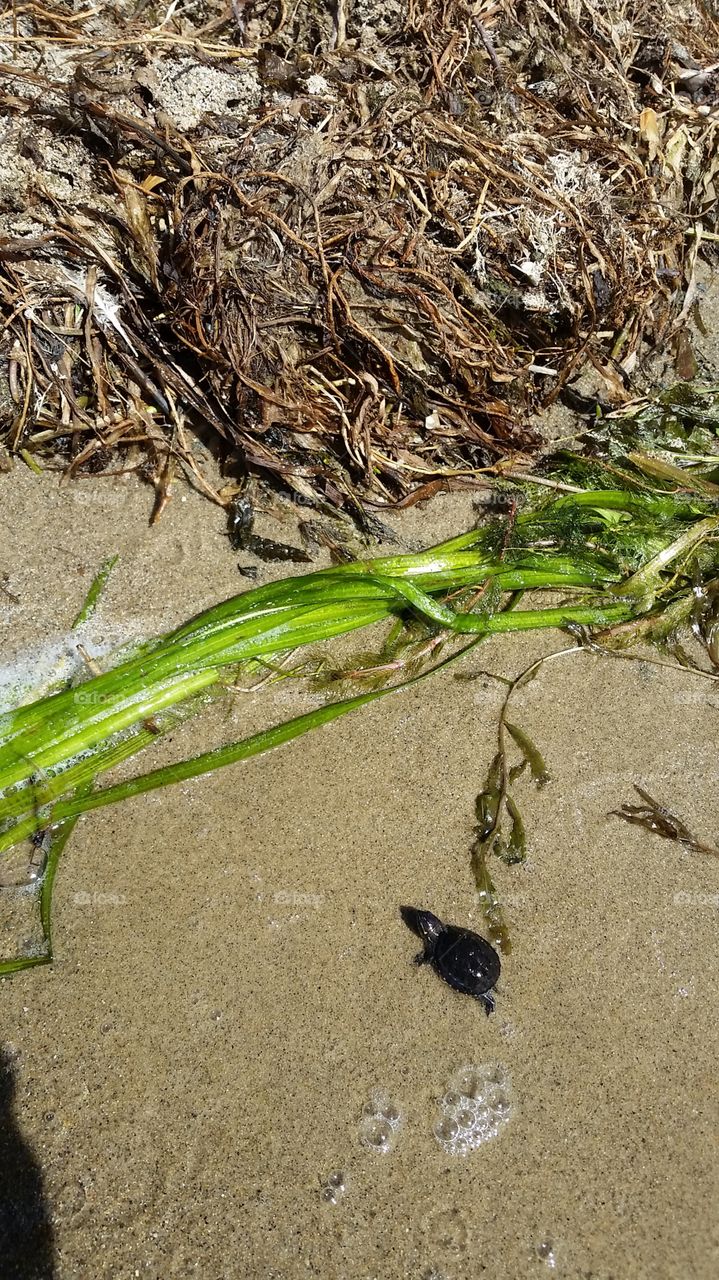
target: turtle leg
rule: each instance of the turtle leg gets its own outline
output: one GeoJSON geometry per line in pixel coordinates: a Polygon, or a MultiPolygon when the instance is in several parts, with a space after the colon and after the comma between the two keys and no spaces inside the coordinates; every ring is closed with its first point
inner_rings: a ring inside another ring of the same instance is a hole
{"type": "Polygon", "coordinates": [[[481,994],[477,997],[484,1007],[486,1015],[489,1016],[495,1009],[496,1005],[494,997],[491,992],[481,994]]]}
{"type": "Polygon", "coordinates": [[[413,962],[415,965],[420,966],[428,962],[429,957],[426,951],[424,951],[415,955],[413,962]]]}

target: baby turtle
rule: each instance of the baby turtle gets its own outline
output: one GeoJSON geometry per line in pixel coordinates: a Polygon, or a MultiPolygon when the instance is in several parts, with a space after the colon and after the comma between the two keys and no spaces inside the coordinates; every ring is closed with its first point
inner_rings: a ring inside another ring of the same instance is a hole
{"type": "Polygon", "coordinates": [[[424,943],[424,951],[415,957],[415,964],[430,963],[442,979],[455,989],[476,998],[483,1004],[487,1016],[495,1009],[495,1001],[491,991],[499,979],[501,966],[499,955],[489,942],[470,930],[445,924],[429,911],[404,906],[399,909],[404,922],[424,943]]]}

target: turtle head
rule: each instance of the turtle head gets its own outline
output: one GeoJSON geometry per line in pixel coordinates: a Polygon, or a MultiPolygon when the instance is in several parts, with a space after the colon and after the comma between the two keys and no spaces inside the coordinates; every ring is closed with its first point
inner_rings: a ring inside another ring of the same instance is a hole
{"type": "Polygon", "coordinates": [[[399,911],[406,926],[421,939],[428,952],[432,951],[444,928],[442,922],[431,912],[407,906],[402,906],[399,911]]]}

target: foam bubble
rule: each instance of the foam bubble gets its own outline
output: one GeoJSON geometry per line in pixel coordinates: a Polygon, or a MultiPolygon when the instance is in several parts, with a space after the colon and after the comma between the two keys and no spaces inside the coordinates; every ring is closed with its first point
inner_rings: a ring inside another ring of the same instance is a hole
{"type": "Polygon", "coordinates": [[[450,1117],[452,1116],[444,1115],[437,1122],[435,1128],[435,1134],[440,1144],[444,1146],[453,1143],[458,1137],[460,1132],[459,1123],[450,1117]]]}
{"type": "Polygon", "coordinates": [[[546,1267],[550,1270],[556,1269],[557,1261],[555,1248],[551,1240],[544,1240],[537,1245],[536,1251],[539,1259],[545,1263],[546,1267]]]}
{"type": "Polygon", "coordinates": [[[363,1105],[359,1128],[359,1135],[362,1145],[378,1153],[386,1154],[393,1149],[402,1121],[401,1110],[391,1099],[386,1091],[381,1089],[374,1089],[368,1101],[363,1105]]]}
{"type": "Polygon", "coordinates": [[[435,1138],[444,1151],[452,1155],[465,1155],[496,1136],[509,1118],[511,1111],[508,1073],[500,1064],[464,1065],[455,1072],[438,1104],[439,1114],[434,1126],[435,1138]]]}
{"type": "Polygon", "coordinates": [[[390,1124],[378,1117],[365,1117],[360,1126],[360,1139],[363,1145],[379,1153],[387,1153],[391,1149],[393,1133],[390,1124]]]}
{"type": "Polygon", "coordinates": [[[333,1205],[337,1205],[344,1196],[346,1189],[346,1182],[344,1173],[341,1171],[334,1171],[328,1175],[321,1187],[320,1192],[320,1198],[325,1203],[333,1205]]]}

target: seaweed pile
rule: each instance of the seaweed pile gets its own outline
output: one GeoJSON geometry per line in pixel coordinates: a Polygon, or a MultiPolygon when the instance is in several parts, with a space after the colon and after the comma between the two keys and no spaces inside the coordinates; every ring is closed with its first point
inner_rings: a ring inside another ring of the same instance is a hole
{"type": "MultiPolygon", "coordinates": [[[[644,410],[642,432],[634,424],[634,442],[653,431],[653,450],[606,445],[593,456],[559,456],[551,465],[552,474],[524,480],[506,514],[423,552],[350,562],[256,587],[218,604],[176,630],[93,667],[93,675],[0,714],[0,855],[34,839],[44,877],[38,879],[43,945],[0,966],[0,975],[50,960],[50,902],[57,859],[77,817],[87,811],[197,776],[270,750],[383,697],[397,694],[457,661],[491,635],[558,627],[572,635],[574,653],[583,647],[628,658],[648,641],[666,651],[660,658],[705,681],[719,680],[719,391],[686,389],[644,410]],[[328,701],[272,727],[197,755],[104,786],[104,774],[145,750],[182,721],[234,696],[237,687],[291,679],[311,682],[328,693],[328,701]],[[340,669],[326,653],[323,642],[379,624],[386,630],[380,647],[340,669]],[[668,437],[660,444],[656,434],[663,420],[668,437]],[[536,487],[541,496],[519,501],[536,487]]],[[[505,928],[487,864],[490,853],[509,863],[522,861],[527,846],[514,786],[525,768],[537,786],[547,781],[541,753],[508,715],[512,693],[560,651],[540,658],[510,683],[499,721],[497,751],[477,807],[477,838],[472,861],[480,899],[494,935],[502,941],[505,928]],[[511,745],[522,755],[517,765],[508,758],[511,745]]],[[[624,813],[686,843],[694,837],[668,810],[629,809],[624,813]]],[[[92,610],[112,565],[103,564],[78,620],[92,610]]]]}
{"type": "Polygon", "coordinates": [[[178,469],[222,504],[256,471],[309,504],[358,513],[367,505],[402,504],[532,455],[537,443],[528,422],[532,411],[553,401],[586,361],[599,370],[614,404],[628,398],[632,374],[647,344],[671,347],[696,301],[695,266],[700,243],[715,252],[719,161],[718,19],[707,0],[592,3],[588,0],[388,0],[334,0],[288,7],[276,1],[155,5],[142,0],[82,8],[57,0],[13,0],[0,20],[0,105],[5,162],[0,223],[0,441],[35,465],[61,465],[74,473],[138,470],[156,486],[160,511],[178,469]],[[217,491],[199,464],[193,434],[209,430],[227,467],[228,485],[217,491]]]}

